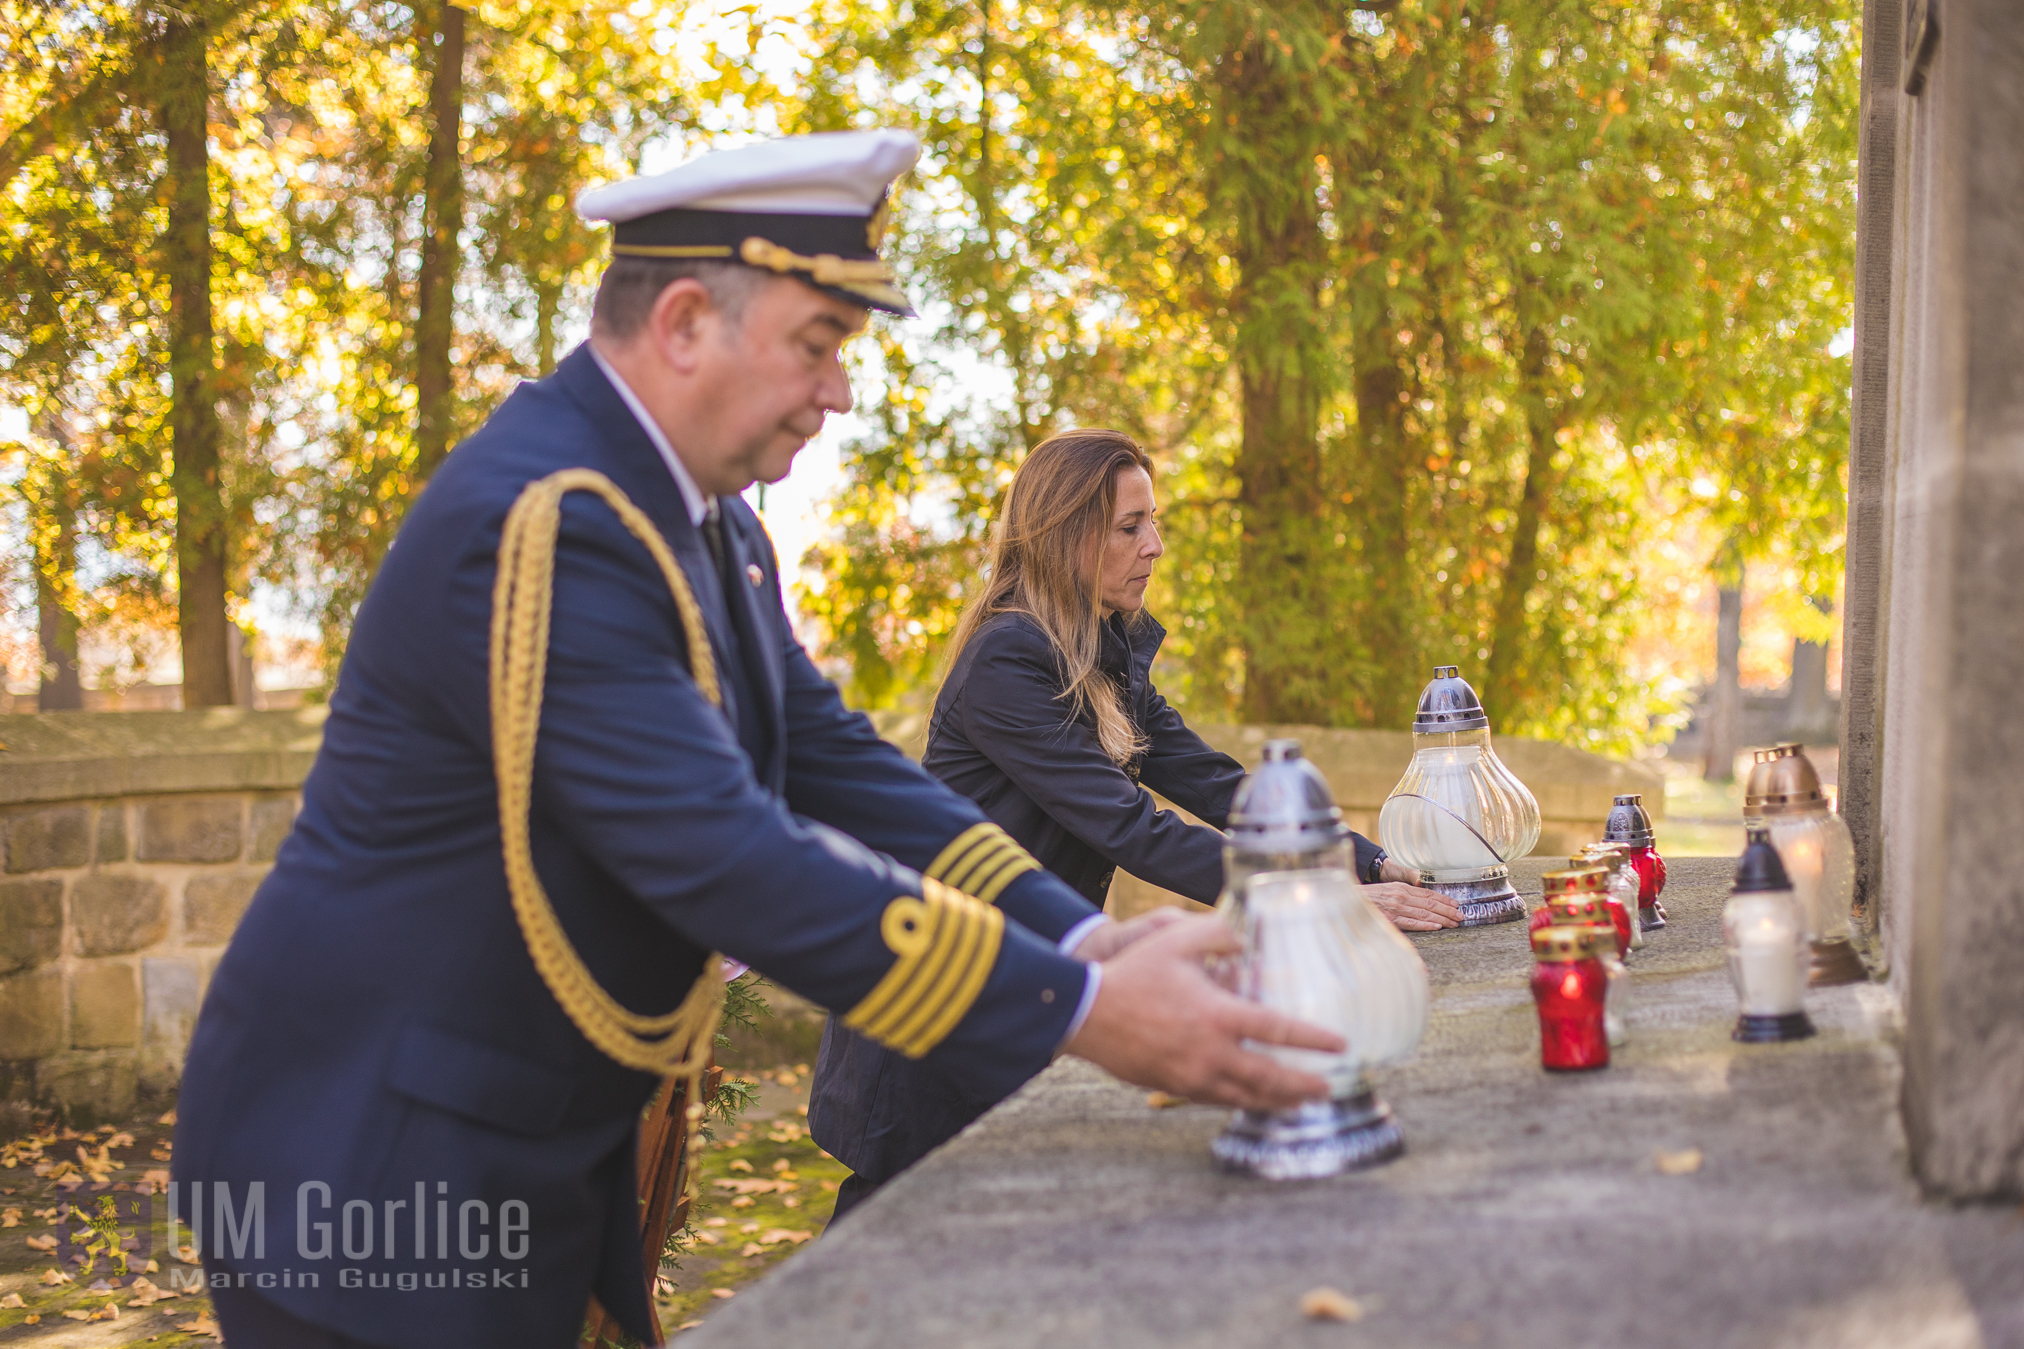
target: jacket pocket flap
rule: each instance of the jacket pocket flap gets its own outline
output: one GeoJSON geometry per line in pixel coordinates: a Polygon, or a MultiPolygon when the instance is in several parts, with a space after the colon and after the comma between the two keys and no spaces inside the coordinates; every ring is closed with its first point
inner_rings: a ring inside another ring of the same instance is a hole
{"type": "Polygon", "coordinates": [[[531,1135],[552,1134],[564,1118],[574,1086],[572,1075],[436,1028],[411,1024],[398,1034],[384,1079],[388,1087],[413,1099],[509,1132],[531,1135]]]}

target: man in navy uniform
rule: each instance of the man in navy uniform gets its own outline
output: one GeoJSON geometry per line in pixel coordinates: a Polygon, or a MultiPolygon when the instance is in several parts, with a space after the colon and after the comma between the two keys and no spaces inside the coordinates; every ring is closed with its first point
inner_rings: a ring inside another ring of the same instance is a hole
{"type": "Polygon", "coordinates": [[[448,459],[410,513],[358,616],[296,827],[217,969],[189,1052],[179,1107],[176,1202],[197,1243],[231,1345],[555,1346],[571,1343],[592,1293],[637,1336],[649,1333],[635,1206],[634,1129],[657,1078],[632,1048],[708,992],[716,950],[748,963],[881,1041],[1000,1096],[1065,1049],[1138,1083],[1209,1100],[1270,1108],[1323,1094],[1323,1083],[1242,1048],[1243,1039],[1334,1048],[1334,1038],[1230,997],[1207,981],[1201,956],[1231,947],[1216,919],[1183,920],[1142,936],[1112,924],[849,712],[789,631],[771,542],[738,491],[785,475],[795,451],[851,399],[838,351],[874,309],[910,313],[876,251],[888,186],[918,153],[911,135],[876,132],[795,138],[707,156],[667,173],[585,193],[578,209],[616,227],[588,342],[541,383],[523,385],[448,459]],[[608,485],[549,499],[554,558],[507,528],[517,502],[562,469],[608,485]],[[526,593],[547,627],[493,629],[495,607],[526,593]],[[535,683],[499,672],[532,630],[535,683]]]}

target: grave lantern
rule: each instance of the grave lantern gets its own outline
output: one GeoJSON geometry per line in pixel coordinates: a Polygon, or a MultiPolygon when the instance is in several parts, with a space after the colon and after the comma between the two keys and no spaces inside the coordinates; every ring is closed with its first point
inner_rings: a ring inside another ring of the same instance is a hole
{"type": "Polygon", "coordinates": [[[1764,825],[1782,861],[1805,916],[1810,947],[1809,982],[1815,986],[1865,981],[1867,973],[1851,942],[1850,919],[1855,877],[1852,839],[1844,821],[1828,805],[1816,769],[1798,744],[1758,751],[1746,788],[1744,823],[1764,825]]]}
{"type": "Polygon", "coordinates": [[[1803,1007],[1810,960],[1804,916],[1784,866],[1762,825],[1747,828],[1748,840],[1722,920],[1727,958],[1741,1010],[1732,1038],[1755,1043],[1805,1039],[1816,1032],[1803,1007]]]}
{"type": "Polygon", "coordinates": [[[1217,910],[1240,934],[1244,947],[1231,972],[1236,990],[1245,998],[1344,1036],[1346,1051],[1330,1053],[1277,1046],[1253,1046],[1285,1065],[1320,1076],[1330,1084],[1330,1099],[1278,1112],[1238,1111],[1211,1150],[1221,1167],[1273,1179],[1315,1178],[1382,1162],[1403,1150],[1402,1134],[1370,1081],[1369,1069],[1410,1054],[1424,1032],[1429,996],[1427,971],[1410,942],[1363,896],[1355,878],[1348,833],[1327,783],[1292,739],[1266,742],[1263,762],[1238,788],[1229,818],[1225,887],[1217,910]]]}
{"type": "Polygon", "coordinates": [[[1666,884],[1666,866],[1655,845],[1655,836],[1650,813],[1641,805],[1641,793],[1617,795],[1605,823],[1604,842],[1628,844],[1631,850],[1631,861],[1640,879],[1638,901],[1640,926],[1645,932],[1666,927],[1665,910],[1658,899],[1666,884]]]}
{"type": "Polygon", "coordinates": [[[1463,927],[1515,920],[1525,915],[1525,906],[1509,880],[1509,861],[1527,854],[1538,840],[1541,822],[1537,802],[1523,783],[1504,766],[1492,748],[1489,721],[1476,694],[1454,666],[1440,666],[1422,693],[1414,723],[1414,755],[1410,766],[1380,810],[1379,835],[1388,854],[1419,873],[1419,884],[1446,894],[1461,908],[1463,927]]]}

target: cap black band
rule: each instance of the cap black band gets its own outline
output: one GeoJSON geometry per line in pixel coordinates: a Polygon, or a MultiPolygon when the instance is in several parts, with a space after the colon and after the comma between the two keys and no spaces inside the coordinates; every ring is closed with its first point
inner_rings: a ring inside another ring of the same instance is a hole
{"type": "Polygon", "coordinates": [[[797,254],[830,255],[847,260],[873,260],[878,254],[870,242],[870,217],[853,215],[758,213],[674,208],[615,224],[612,249],[617,255],[654,256],[734,257],[745,239],[756,236],[797,254]],[[685,250],[682,254],[658,253],[662,250],[685,250]]]}

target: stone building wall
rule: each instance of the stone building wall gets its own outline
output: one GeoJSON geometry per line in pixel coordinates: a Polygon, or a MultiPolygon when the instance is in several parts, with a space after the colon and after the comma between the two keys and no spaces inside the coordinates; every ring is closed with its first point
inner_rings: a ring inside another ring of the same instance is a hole
{"type": "Polygon", "coordinates": [[[92,1115],[126,1110],[140,1093],[173,1089],[208,976],[293,821],[298,799],[292,791],[144,795],[17,807],[0,814],[4,877],[0,877],[0,1089],[8,1098],[36,1100],[92,1115]]]}
{"type": "Polygon", "coordinates": [[[76,713],[0,716],[0,1097],[64,1107],[80,1118],[124,1111],[141,1095],[173,1091],[208,977],[297,814],[298,791],[320,741],[321,712],[259,712],[215,708],[200,712],[76,713]]]}

